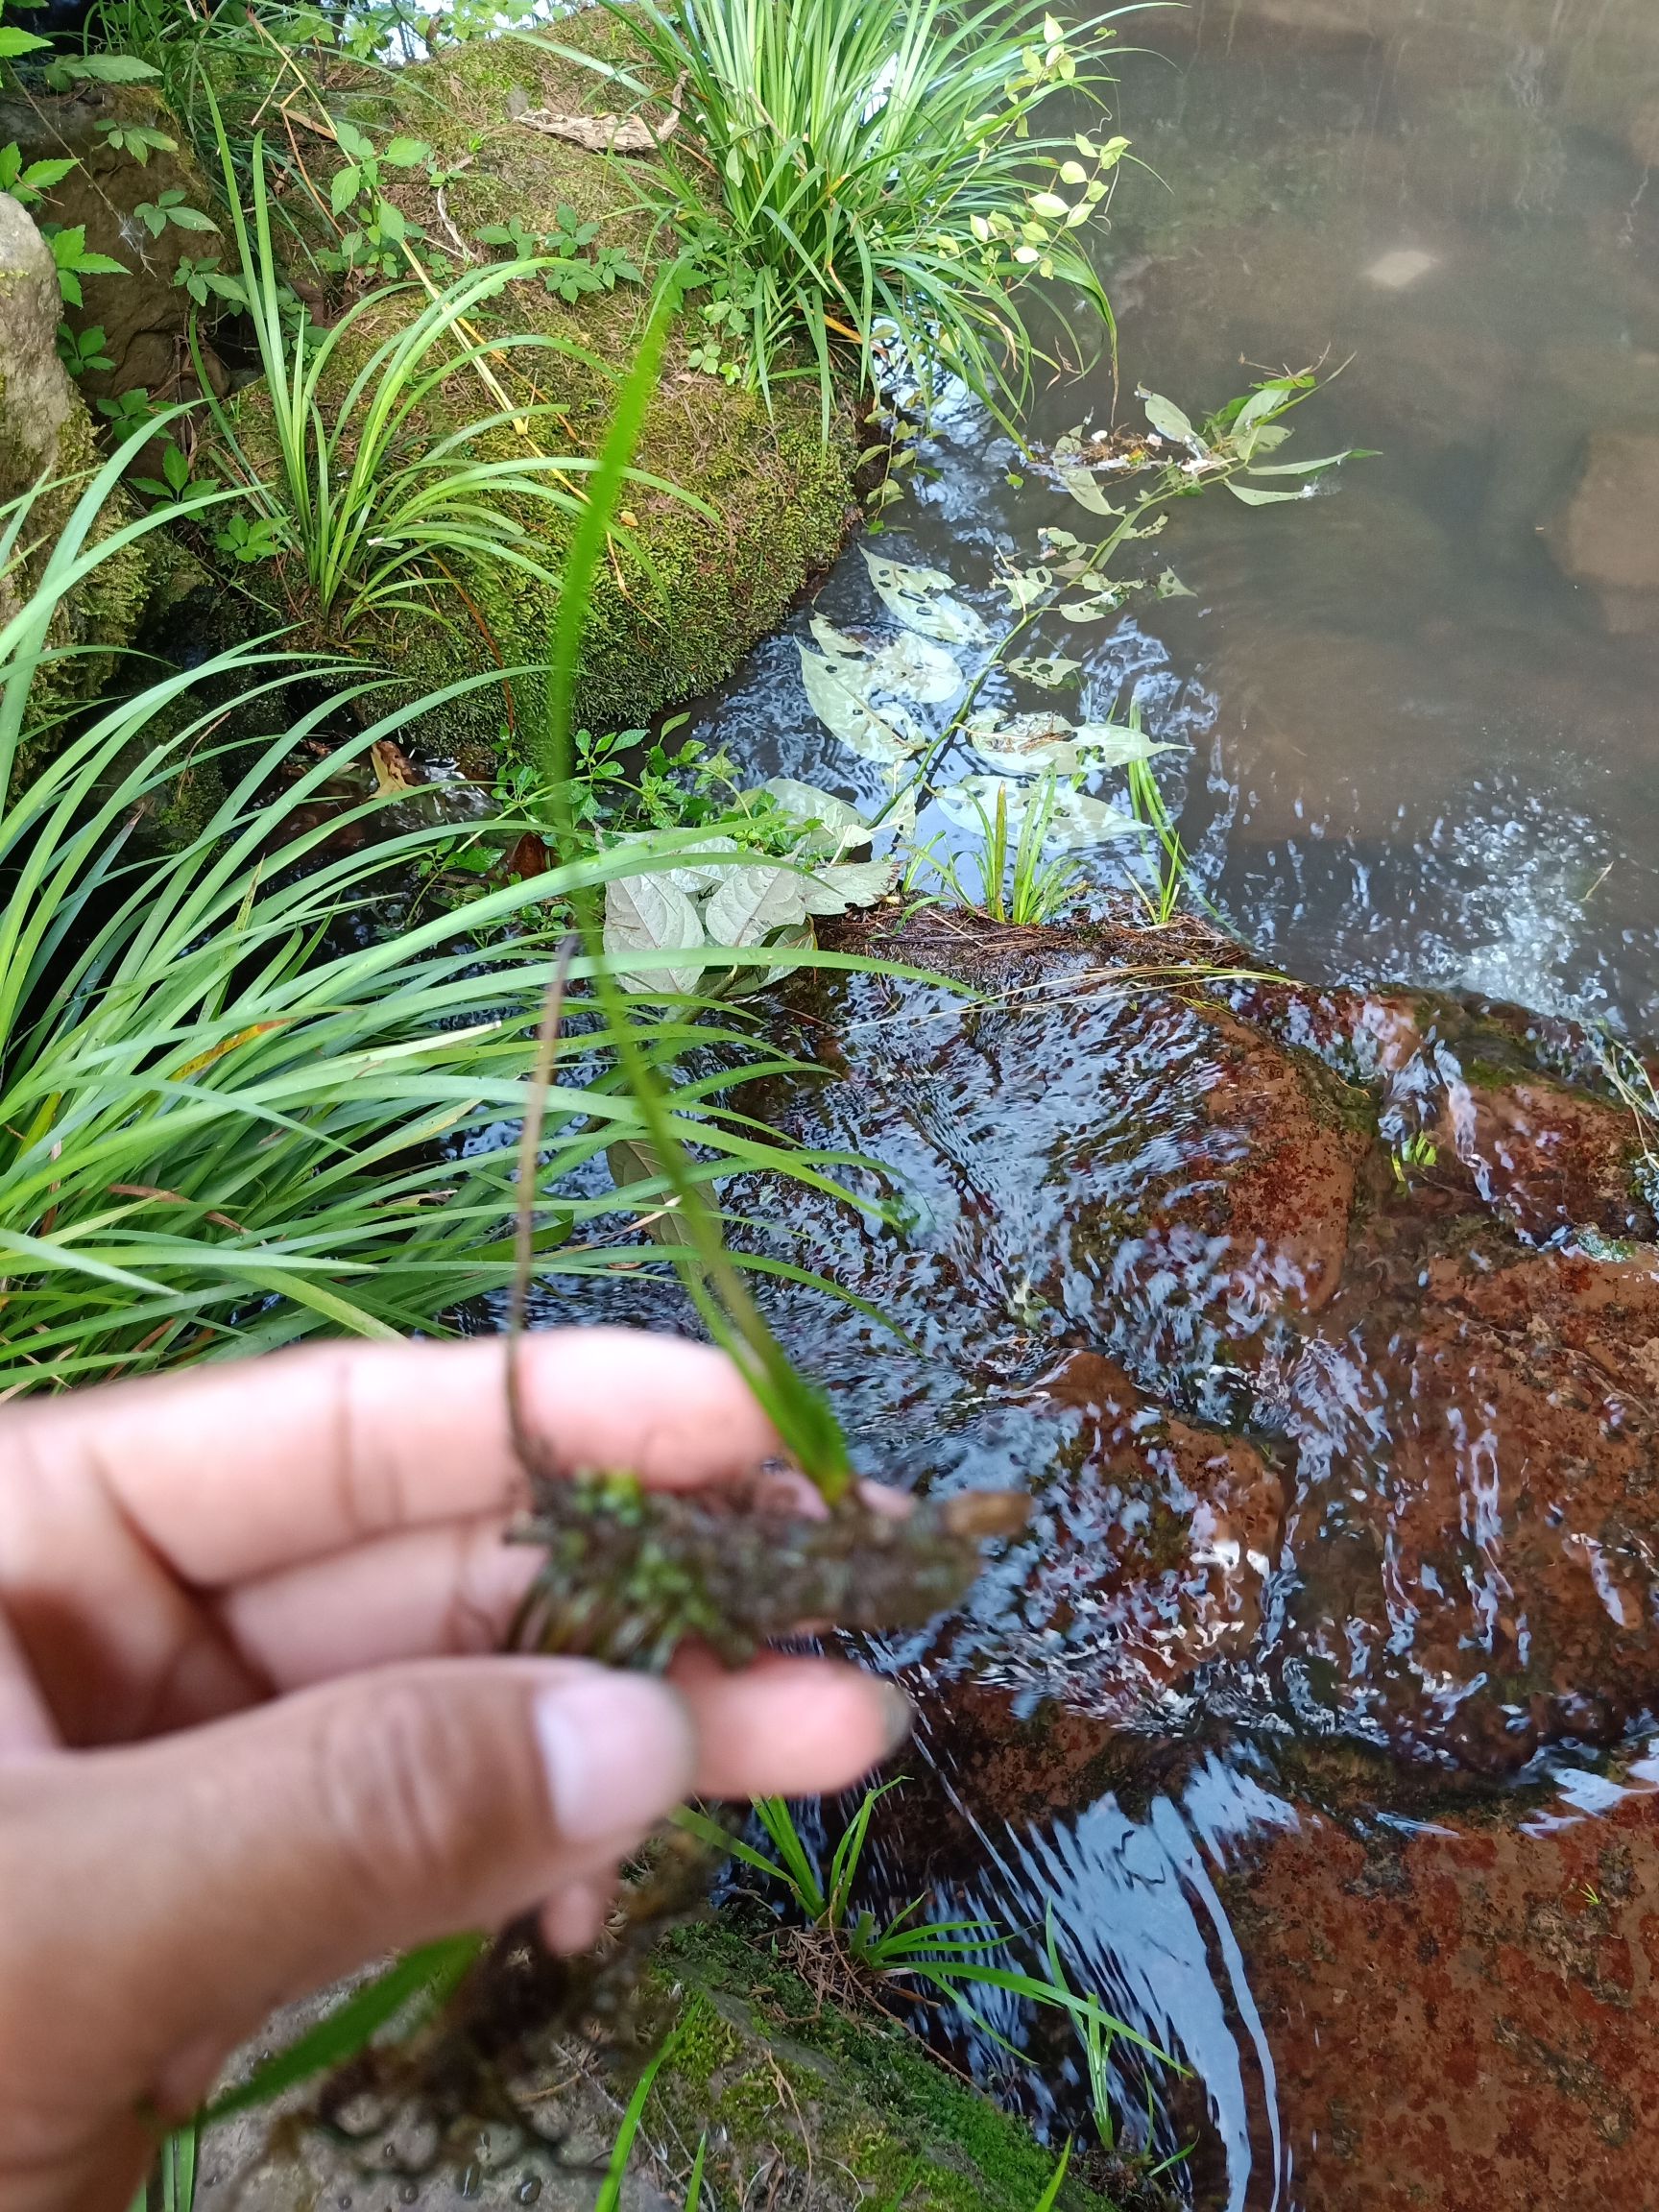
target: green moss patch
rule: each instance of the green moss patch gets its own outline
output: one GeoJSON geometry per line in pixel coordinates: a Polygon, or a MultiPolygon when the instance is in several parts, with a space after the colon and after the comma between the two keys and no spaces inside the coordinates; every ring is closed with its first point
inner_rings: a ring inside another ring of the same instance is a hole
{"type": "MultiPolygon", "coordinates": [[[[680,1931],[661,1951],[653,1973],[675,1995],[684,2033],[655,2087],[645,2120],[648,2133],[669,2128],[689,2144],[708,2131],[709,2200],[721,2212],[734,2212],[758,2169],[773,2161],[768,2202],[810,2207],[819,2212],[1034,2212],[1057,2161],[1022,2125],[949,2073],[899,2024],[839,2010],[818,1997],[753,1937],[718,1922],[680,1931]]],[[[1070,2181],[1059,2199],[1066,2212],[1112,2212],[1107,2199],[1070,2181]]]]}
{"type": "MultiPolygon", "coordinates": [[[[706,511],[646,486],[633,488],[592,604],[577,700],[579,720],[595,729],[640,727],[661,709],[721,681],[838,549],[851,513],[854,439],[848,420],[824,443],[815,380],[783,383],[766,402],[686,367],[701,325],[693,308],[674,334],[636,463],[642,472],[693,493],[706,511]]],[[[642,204],[639,161],[587,152],[518,122],[525,108],[609,110],[629,97],[591,73],[525,38],[484,40],[365,88],[350,112],[379,144],[396,132],[421,135],[453,175],[440,200],[421,170],[386,176],[390,195],[436,244],[485,257],[474,232],[516,218],[531,235],[552,231],[561,205],[601,225],[600,242],[630,252],[647,279],[565,302],[531,279],[489,303],[476,334],[544,334],[588,357],[526,349],[496,367],[514,400],[548,406],[520,431],[507,424],[486,435],[491,459],[527,450],[585,457],[596,452],[610,420],[617,376],[631,362],[672,238],[657,234],[642,204]]],[[[431,613],[370,621],[346,642],[424,693],[476,671],[535,666],[545,660],[557,594],[523,570],[469,560],[433,587],[431,613]]],[[[483,742],[520,758],[533,755],[542,716],[540,683],[520,676],[453,703],[424,734],[433,748],[457,753],[483,742]]],[[[471,371],[451,376],[429,412],[436,429],[450,431],[494,412],[499,404],[471,371]]],[[[537,501],[512,511],[532,534],[534,555],[556,573],[571,518],[537,501]]],[[[560,36],[602,51],[624,36],[613,20],[595,11],[559,25],[560,36]]],[[[340,359],[340,390],[369,349],[368,330],[340,359]]],[[[259,447],[257,387],[241,403],[250,445],[259,447]]],[[[389,313],[416,314],[425,296],[412,287],[389,313]]]]}

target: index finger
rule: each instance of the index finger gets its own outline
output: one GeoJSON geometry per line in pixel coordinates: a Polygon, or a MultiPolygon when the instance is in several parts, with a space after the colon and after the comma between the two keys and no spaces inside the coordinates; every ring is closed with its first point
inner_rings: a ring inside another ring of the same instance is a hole
{"type": "MultiPolygon", "coordinates": [[[[506,1338],[451,1343],[317,1345],[9,1408],[0,1420],[0,1463],[14,1461],[50,1519],[54,1492],[83,1519],[99,1495],[184,1581],[212,1590],[406,1528],[522,1505],[527,1479],[513,1447],[505,1401],[506,1338]]],[[[778,1449],[777,1437],[732,1361],[712,1348],[681,1338],[611,1329],[547,1331],[522,1340],[522,1385],[528,1423],[559,1469],[627,1468],[654,1486],[689,1487],[742,1475],[778,1449]]]]}

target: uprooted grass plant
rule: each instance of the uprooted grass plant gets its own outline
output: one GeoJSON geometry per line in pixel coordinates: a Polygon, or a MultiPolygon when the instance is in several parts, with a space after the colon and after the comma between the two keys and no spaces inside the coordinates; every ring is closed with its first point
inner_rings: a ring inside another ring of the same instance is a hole
{"type": "MultiPolygon", "coordinates": [[[[1005,419],[1020,406],[1048,341],[1095,351],[1112,334],[1110,302],[1082,245],[1083,228],[1104,211],[1126,140],[1077,127],[1099,112],[1116,10],[1066,30],[1039,0],[952,8],[943,0],[605,0],[665,84],[677,84],[691,127],[664,146],[642,187],[707,276],[705,363],[767,390],[780,375],[816,375],[827,428],[846,367],[874,382],[882,360],[934,393],[941,373],[955,373],[1005,419]],[[1070,104],[1071,130],[1045,129],[1056,94],[1070,104]],[[1069,327],[1067,298],[1082,301],[1088,328],[1069,327]]],[[[590,55],[561,47],[567,60],[596,67],[590,55]]]]}

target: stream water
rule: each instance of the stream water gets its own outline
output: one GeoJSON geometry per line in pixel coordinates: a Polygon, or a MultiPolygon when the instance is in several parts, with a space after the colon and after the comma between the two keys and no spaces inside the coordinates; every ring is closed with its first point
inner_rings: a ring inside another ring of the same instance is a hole
{"type": "MultiPolygon", "coordinates": [[[[789,1306],[792,1340],[835,1388],[873,1466],[1038,1485],[1041,1554],[995,1576],[972,1617],[885,1659],[905,1671],[923,1712],[917,1754],[871,1867],[872,1901],[929,1900],[1053,1934],[1068,1971],[1189,2071],[1117,2053],[1115,2085],[1126,2139],[1188,2155],[1164,2177],[1179,2201],[1236,2212],[1659,2204],[1650,2149],[1659,2113],[1659,1861],[1639,1724],[1613,1780],[1590,1754],[1642,1714],[1604,1639],[1653,1618],[1651,1547],[1623,1598],[1589,1534],[1602,1642],[1551,1613],[1554,1558],[1526,1546],[1568,1510],[1544,1493],[1568,1466],[1641,1492],[1652,1482],[1659,1339],[1627,1331],[1615,1398],[1596,1398],[1562,1317],[1560,1237],[1508,1209],[1533,1260],[1483,1258],[1467,1190],[1431,1190],[1391,1213],[1332,1303],[1356,1172],[1315,1113],[1273,1169],[1302,1225],[1281,1237],[1270,1191],[1249,1218],[1262,1266],[1242,1288],[1205,1192],[1238,1200],[1238,1164],[1286,1127],[1217,1094],[1242,1046],[1179,998],[1060,998],[1037,1033],[1013,1004],[970,1022],[910,986],[854,987],[838,1009],[837,1085],[805,1132],[882,1157],[912,1209],[902,1230],[813,1216],[810,1256],[897,1314],[915,1348],[884,1348],[856,1318],[789,1306]],[[1156,1495],[1113,1472],[1135,1452],[1166,1472],[1156,1495]],[[1501,1315],[1473,1276],[1495,1267],[1522,1309],[1501,1315]],[[1451,1525],[1437,1535],[1413,1519],[1425,1496],[1451,1525]]],[[[1160,176],[1125,174],[1109,270],[1123,326],[1119,417],[1142,382],[1200,414],[1266,368],[1350,364],[1300,419],[1297,450],[1377,447],[1306,505],[1254,512],[1214,497],[1186,507],[1161,548],[1191,593],[1043,640],[1081,660],[1085,719],[1139,697],[1207,898],[1260,956],[1315,983],[1455,987],[1640,1033],[1659,1029],[1659,783],[1650,771],[1659,649],[1659,18],[1646,0],[1202,0],[1139,23],[1118,96],[1122,126],[1160,176]]],[[[881,549],[948,570],[988,613],[998,557],[1029,560],[1039,521],[1083,526],[1051,489],[1009,486],[1012,450],[967,409],[946,421],[881,549]]],[[[883,787],[806,709],[798,671],[805,611],[697,719],[744,764],[871,799],[883,787]]],[[[1061,2029],[1007,2011],[993,2023],[1039,2059],[1017,2066],[990,2035],[941,2030],[959,2059],[1062,2133],[1080,2112],[1080,2061],[1061,2029]]],[[[1112,420],[1114,390],[1103,373],[1044,396],[1040,432],[1112,420]]],[[[843,626],[882,620],[856,552],[814,602],[843,626]]]]}

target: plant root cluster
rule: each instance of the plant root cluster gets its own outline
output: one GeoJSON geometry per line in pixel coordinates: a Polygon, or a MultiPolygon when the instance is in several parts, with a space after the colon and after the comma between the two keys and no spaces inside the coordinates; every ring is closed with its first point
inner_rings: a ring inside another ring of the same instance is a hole
{"type": "MultiPolygon", "coordinates": [[[[534,1473],[534,1510],[512,1534],[546,1554],[509,1638],[515,1649],[590,1656],[611,1664],[660,1672],[682,1643],[698,1641],[731,1668],[745,1664],[765,1644],[814,1621],[865,1631],[915,1626],[960,1602],[978,1574],[983,1542],[1022,1527],[1028,1503],[1019,1494],[982,1492],[884,1507],[856,1490],[814,1516],[769,1506],[780,1486],[757,1486],[755,1496],[652,1492],[621,1474],[561,1479],[534,1473]]],[[[661,1936],[703,1911],[722,1855],[675,1828],[659,1836],[598,1947],[574,1960],[551,1956],[531,1920],[513,1925],[488,1948],[440,2012],[410,2034],[371,2045],[328,2077],[306,2109],[286,2121],[273,2149],[309,2135],[338,2149],[364,2175],[420,2177],[475,2151],[481,2131],[504,2128],[515,2153],[557,2154],[560,2140],[531,2110],[559,2045],[573,2037],[611,2052],[639,2052],[650,2039],[635,2014],[640,1968],[661,1936]]]]}
{"type": "Polygon", "coordinates": [[[1022,1527],[1028,1503],[1016,1493],[979,1492],[887,1508],[855,1490],[815,1517],[764,1506],[733,1494],[647,1492],[626,1475],[537,1480],[535,1512],[514,1533],[514,1540],[544,1548],[545,1561],[521,1610],[512,1642],[519,1649],[599,1657],[611,1664],[660,1672],[681,1643],[696,1639],[731,1668],[744,1665],[764,1645],[816,1621],[863,1632],[918,1626],[960,1602],[978,1574],[983,1541],[1022,1527]]]}

